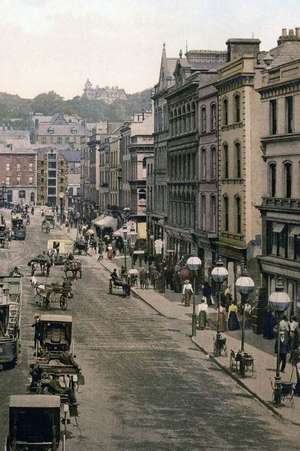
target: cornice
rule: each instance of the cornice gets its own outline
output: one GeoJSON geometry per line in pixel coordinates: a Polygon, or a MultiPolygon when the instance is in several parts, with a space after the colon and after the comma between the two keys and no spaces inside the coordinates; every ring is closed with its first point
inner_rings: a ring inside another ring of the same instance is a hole
{"type": "Polygon", "coordinates": [[[234,75],[229,78],[220,80],[215,83],[219,95],[224,94],[233,90],[239,89],[243,86],[254,86],[254,73],[248,73],[246,74],[240,74],[234,75]]]}
{"type": "Polygon", "coordinates": [[[257,91],[261,94],[261,98],[263,99],[267,99],[278,96],[290,94],[300,91],[300,78],[298,78],[293,80],[287,81],[282,81],[278,83],[266,86],[258,89],[257,91]]]}

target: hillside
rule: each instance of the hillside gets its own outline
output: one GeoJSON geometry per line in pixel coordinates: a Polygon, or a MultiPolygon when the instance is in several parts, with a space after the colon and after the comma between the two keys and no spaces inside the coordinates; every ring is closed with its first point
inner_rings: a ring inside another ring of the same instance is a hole
{"type": "Polygon", "coordinates": [[[151,109],[151,88],[141,92],[128,95],[128,100],[119,100],[110,105],[100,100],[90,100],[85,97],[78,96],[66,101],[59,95],[52,91],[40,94],[33,99],[25,99],[18,96],[5,93],[0,93],[0,125],[9,125],[16,129],[25,129],[28,125],[29,112],[37,112],[49,115],[53,114],[59,111],[70,114],[77,114],[88,121],[94,122],[105,120],[121,121],[130,118],[133,113],[141,112],[143,110],[147,111],[151,109]]]}

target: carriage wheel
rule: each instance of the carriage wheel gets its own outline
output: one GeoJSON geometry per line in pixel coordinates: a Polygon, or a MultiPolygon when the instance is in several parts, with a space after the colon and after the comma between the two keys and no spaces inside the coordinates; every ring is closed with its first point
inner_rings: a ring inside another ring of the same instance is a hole
{"type": "Polygon", "coordinates": [[[67,299],[65,295],[61,295],[60,300],[60,307],[62,310],[66,310],[67,308],[67,299]]]}

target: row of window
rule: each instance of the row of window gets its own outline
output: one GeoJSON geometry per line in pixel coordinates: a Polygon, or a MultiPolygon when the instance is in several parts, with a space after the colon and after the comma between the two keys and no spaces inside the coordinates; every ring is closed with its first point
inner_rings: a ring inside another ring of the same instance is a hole
{"type": "Polygon", "coordinates": [[[216,147],[212,147],[208,150],[204,148],[201,149],[201,180],[205,181],[206,180],[215,180],[217,175],[216,172],[216,147]]]}
{"type": "Polygon", "coordinates": [[[289,224],[279,223],[268,221],[267,224],[267,255],[285,258],[292,260],[300,261],[300,226],[293,225],[289,224]]]}
{"type": "Polygon", "coordinates": [[[180,226],[184,228],[190,228],[195,229],[195,212],[196,204],[194,195],[189,193],[175,193],[171,191],[169,194],[168,204],[169,210],[168,215],[172,224],[176,226],[180,226]]]}
{"type": "Polygon", "coordinates": [[[208,131],[212,132],[216,130],[217,126],[217,108],[215,102],[210,105],[209,117],[206,116],[208,116],[207,111],[207,107],[202,105],[201,110],[201,116],[200,114],[201,120],[201,133],[207,133],[208,131]],[[208,120],[209,122],[209,128],[208,125],[208,120]]]}
{"type": "Polygon", "coordinates": [[[169,158],[169,171],[170,179],[173,180],[187,181],[192,180],[196,178],[196,153],[195,152],[191,153],[187,153],[182,155],[181,154],[177,155],[171,155],[169,158]]]}
{"type": "Polygon", "coordinates": [[[185,105],[174,108],[170,111],[170,133],[172,137],[178,136],[179,135],[190,132],[195,130],[196,126],[196,109],[195,104],[196,103],[192,102],[185,105]]]}
{"type": "MultiPolygon", "coordinates": [[[[283,165],[283,184],[282,182],[283,189],[283,193],[279,193],[284,196],[282,197],[288,198],[292,198],[292,163],[288,161],[282,163],[283,165]]],[[[276,197],[278,189],[277,170],[277,164],[274,162],[270,162],[268,166],[269,193],[271,197],[276,197]]]]}
{"type": "MultiPolygon", "coordinates": [[[[6,171],[10,171],[12,167],[13,166],[9,163],[6,163],[5,168],[6,166],[6,171]]],[[[28,171],[32,172],[33,170],[33,163],[29,163],[28,166],[28,171]]],[[[21,170],[21,165],[22,164],[18,163],[16,165],[16,169],[19,173],[21,170]]],[[[22,170],[25,170],[24,165],[22,165],[22,170]]]]}
{"type": "MultiPolygon", "coordinates": [[[[6,186],[10,186],[11,184],[11,177],[6,177],[5,182],[6,186]]],[[[16,180],[16,185],[21,185],[21,178],[20,176],[17,176],[15,180],[16,180]]],[[[33,177],[28,177],[28,185],[32,185],[33,183],[33,177]]],[[[25,177],[23,177],[23,182],[22,184],[26,184],[25,179],[25,177]]]]}
{"type": "Polygon", "coordinates": [[[242,176],[241,165],[241,146],[239,142],[235,142],[233,147],[233,151],[232,154],[229,150],[229,147],[227,143],[223,143],[223,178],[227,179],[231,177],[236,178],[241,178],[242,176]],[[229,168],[232,167],[234,172],[235,173],[231,174],[229,168]],[[233,159],[233,163],[231,166],[230,164],[232,158],[233,159]]]}
{"type": "Polygon", "coordinates": [[[222,125],[225,126],[229,125],[229,123],[237,123],[241,122],[241,98],[239,93],[234,93],[236,94],[233,94],[232,98],[224,97],[222,103],[222,125]],[[231,104],[232,104],[232,108],[229,108],[231,104]]]}
{"type": "MultiPolygon", "coordinates": [[[[287,96],[284,100],[285,104],[284,105],[285,110],[284,121],[285,119],[284,129],[285,133],[294,133],[294,111],[293,96],[287,96]]],[[[269,104],[270,126],[270,135],[277,135],[279,127],[278,126],[278,99],[272,99],[269,104]]]]}

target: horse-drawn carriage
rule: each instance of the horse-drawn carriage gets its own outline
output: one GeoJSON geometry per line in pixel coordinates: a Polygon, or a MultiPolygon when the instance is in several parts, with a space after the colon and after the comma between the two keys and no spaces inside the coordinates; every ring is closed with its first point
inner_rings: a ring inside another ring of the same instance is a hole
{"type": "Polygon", "coordinates": [[[82,277],[82,264],[80,260],[78,259],[74,259],[68,258],[65,262],[64,267],[64,271],[66,279],[70,278],[70,272],[71,274],[71,278],[74,280],[83,278],[82,277]]]}
{"type": "Polygon", "coordinates": [[[41,254],[33,258],[28,262],[28,266],[32,267],[31,268],[31,275],[33,276],[36,272],[39,267],[40,271],[40,275],[43,276],[49,276],[51,264],[51,260],[50,259],[47,255],[41,254]]]}
{"type": "Polygon", "coordinates": [[[88,241],[87,241],[83,238],[77,238],[74,243],[73,248],[73,253],[79,255],[83,255],[81,254],[87,255],[88,251],[88,241]]]}
{"type": "Polygon", "coordinates": [[[58,304],[63,311],[67,309],[68,300],[73,297],[72,290],[72,286],[68,285],[64,283],[61,285],[57,283],[53,283],[49,284],[37,284],[35,287],[35,302],[41,306],[47,309],[52,305],[58,304]]]}
{"type": "Polygon", "coordinates": [[[44,221],[46,221],[48,222],[51,229],[54,229],[55,225],[55,215],[53,211],[51,210],[46,210],[44,216],[44,221]]]}
{"type": "Polygon", "coordinates": [[[64,265],[70,254],[72,253],[73,249],[73,241],[71,240],[60,240],[57,239],[53,240],[48,240],[47,247],[48,255],[53,255],[53,263],[56,265],[64,265]]]}

